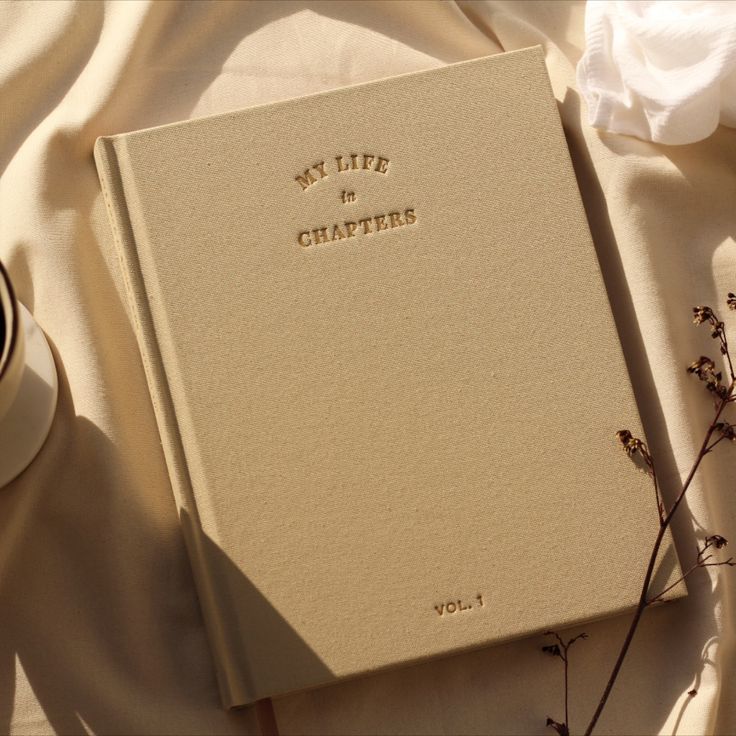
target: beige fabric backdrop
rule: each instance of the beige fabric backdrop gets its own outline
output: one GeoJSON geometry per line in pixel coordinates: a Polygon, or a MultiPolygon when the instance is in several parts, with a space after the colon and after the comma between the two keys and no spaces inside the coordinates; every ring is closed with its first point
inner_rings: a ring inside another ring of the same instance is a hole
{"type": "MultiPolygon", "coordinates": [[[[584,6],[576,3],[428,2],[379,2],[104,2],[1,3],[0,12],[0,251],[21,296],[49,335],[60,370],[60,404],[50,438],[34,465],[0,494],[0,730],[16,733],[256,733],[251,712],[225,714],[221,707],[136,344],[123,304],[123,293],[91,153],[96,136],[214,113],[542,42],[590,221],[666,493],[671,494],[694,454],[709,403],[683,372],[685,364],[712,346],[704,331],[690,324],[689,308],[696,303],[718,304],[736,285],[736,131],[722,128],[701,144],[670,148],[596,132],[585,125],[573,68],[581,53],[584,6]]],[[[543,656],[535,638],[279,699],[274,704],[282,734],[541,733],[546,715],[562,716],[560,664],[543,656]]],[[[694,576],[688,599],[648,613],[599,729],[599,733],[733,733],[736,729],[734,702],[734,570],[694,576]]],[[[696,530],[736,538],[733,447],[711,457],[675,528],[683,564],[692,561],[696,530]]],[[[591,638],[574,651],[572,724],[579,729],[593,708],[628,620],[622,618],[585,627],[591,638]]]]}

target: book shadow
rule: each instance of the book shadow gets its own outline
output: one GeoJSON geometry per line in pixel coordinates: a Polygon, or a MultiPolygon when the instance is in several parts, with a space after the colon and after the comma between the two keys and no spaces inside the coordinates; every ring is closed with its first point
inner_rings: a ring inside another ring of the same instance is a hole
{"type": "MultiPolygon", "coordinates": [[[[200,581],[200,593],[205,590],[214,591],[216,602],[209,604],[212,609],[209,613],[203,605],[204,620],[217,608],[217,616],[207,623],[211,651],[221,666],[220,678],[223,692],[230,692],[233,707],[248,701],[250,694],[259,693],[264,697],[270,693],[283,693],[327,683],[335,679],[333,672],[277,609],[221,547],[204,532],[198,520],[180,508],[180,518],[184,535],[187,539],[190,549],[196,548],[201,559],[206,561],[210,581],[200,581]]],[[[325,616],[325,626],[330,624],[325,616]]],[[[262,540],[266,547],[268,540],[262,540]]]]}
{"type": "MultiPolygon", "coordinates": [[[[645,343],[608,209],[606,198],[581,129],[580,97],[576,91],[568,87],[564,98],[558,105],[574,169],[613,313],[649,447],[655,459],[661,491],[666,503],[671,503],[679,491],[680,473],[667,430],[667,422],[648,359],[645,343]]],[[[649,732],[658,732],[685,691],[691,688],[709,662],[707,651],[719,631],[714,612],[715,606],[723,601],[724,593],[720,578],[712,590],[707,575],[696,576],[686,580],[689,597],[674,604],[659,605],[645,615],[666,630],[647,629],[652,642],[656,641],[667,677],[657,683],[657,697],[650,699],[647,711],[648,722],[636,726],[649,732]],[[699,620],[697,630],[703,643],[699,654],[686,650],[679,645],[693,640],[691,621],[699,620]],[[690,671],[682,665],[683,661],[691,664],[690,671]]],[[[695,549],[705,536],[719,531],[702,529],[685,498],[672,523],[673,543],[683,568],[692,563],[695,549]]],[[[613,152],[623,156],[633,148],[645,156],[664,155],[679,163],[682,170],[687,171],[686,163],[695,165],[682,147],[657,146],[625,136],[599,133],[600,141],[613,152]]],[[[698,219],[699,232],[705,225],[716,229],[708,243],[701,243],[703,261],[710,266],[715,251],[727,234],[720,218],[714,215],[698,219]]],[[[624,671],[617,683],[609,710],[616,710],[615,699],[618,703],[635,702],[642,684],[624,671]]],[[[653,270],[663,275],[671,272],[666,237],[661,235],[650,240],[657,245],[650,254],[653,270]]],[[[673,553],[669,560],[660,556],[660,566],[650,588],[653,593],[660,588],[675,562],[673,553]]],[[[701,403],[697,411],[699,417],[705,417],[709,403],[704,395],[698,396],[698,386],[693,386],[692,401],[701,403]]],[[[691,323],[690,305],[683,304],[683,329],[691,323]]],[[[589,691],[591,712],[599,693],[589,691]]],[[[685,701],[677,719],[678,725],[687,706],[685,701]]],[[[636,659],[636,643],[629,658],[636,659]]],[[[606,714],[605,710],[600,725],[605,728],[606,714]]],[[[700,473],[707,478],[707,469],[700,473]]]]}
{"type": "Polygon", "coordinates": [[[59,401],[49,436],[32,464],[0,492],[0,733],[51,728],[56,733],[156,734],[166,732],[188,733],[259,734],[253,709],[225,713],[220,703],[184,545],[172,505],[166,474],[150,462],[160,457],[160,446],[143,437],[133,449],[145,471],[129,471],[131,446],[122,449],[88,418],[76,414],[69,382],[56,345],[49,339],[59,378],[59,401]],[[50,725],[38,721],[34,699],[50,725]],[[23,720],[30,712],[35,720],[23,720]]]}

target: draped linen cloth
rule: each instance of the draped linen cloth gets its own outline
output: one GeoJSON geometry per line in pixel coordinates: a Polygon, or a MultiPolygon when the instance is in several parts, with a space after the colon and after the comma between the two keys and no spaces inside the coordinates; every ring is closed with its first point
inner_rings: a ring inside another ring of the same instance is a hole
{"type": "MultiPolygon", "coordinates": [[[[683,368],[699,355],[716,352],[705,330],[691,325],[691,306],[704,303],[719,308],[736,334],[736,319],[722,308],[726,292],[736,289],[736,130],[719,126],[706,141],[672,148],[591,129],[576,85],[575,68],[583,52],[585,6],[575,2],[80,2],[0,3],[0,252],[17,290],[49,337],[60,373],[60,405],[48,440],[33,465],[0,493],[0,731],[13,733],[186,734],[257,734],[253,711],[223,712],[169,482],[92,156],[95,137],[225,111],[542,43],[587,212],[665,497],[672,500],[696,453],[711,412],[709,398],[683,368]]],[[[541,636],[274,699],[274,710],[282,734],[539,734],[548,715],[562,719],[561,663],[541,653],[541,636]]],[[[597,733],[732,734],[736,729],[734,689],[734,571],[716,567],[691,576],[687,598],[646,613],[597,733]]],[[[674,533],[684,567],[693,562],[697,540],[713,532],[735,540],[734,447],[721,445],[707,460],[676,520],[674,533]]],[[[593,710],[630,620],[623,616],[583,627],[591,638],[576,645],[571,656],[571,727],[580,733],[593,710]]],[[[516,548],[505,563],[517,566],[520,591],[535,558],[516,548]]],[[[530,389],[543,356],[519,356],[530,389]]],[[[585,315],[570,316],[585,331],[585,315]]]]}

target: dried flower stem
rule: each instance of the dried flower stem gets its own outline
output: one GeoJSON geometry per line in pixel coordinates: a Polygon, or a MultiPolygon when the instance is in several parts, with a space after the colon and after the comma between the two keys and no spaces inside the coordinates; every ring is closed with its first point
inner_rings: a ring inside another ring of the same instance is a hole
{"type": "MultiPolygon", "coordinates": [[[[617,437],[628,457],[650,476],[653,482],[659,521],[659,528],[649,559],[638,602],[630,625],[597,707],[585,732],[585,736],[592,734],[614,686],[645,609],[649,606],[663,600],[665,595],[684,581],[697,569],[721,566],[736,566],[733,556],[723,561],[713,561],[713,550],[720,550],[729,542],[718,534],[706,537],[702,546],[697,546],[695,562],[676,580],[651,597],[649,591],[662,542],[704,458],[723,440],[736,441],[736,425],[720,418],[728,404],[736,402],[736,378],[725,332],[725,326],[709,306],[693,307],[693,321],[696,325],[709,324],[711,331],[711,337],[718,340],[720,353],[726,360],[730,378],[728,386],[722,383],[722,375],[711,358],[702,356],[687,368],[687,373],[697,376],[714,399],[714,416],[706,432],[694,462],[669,510],[667,510],[660,490],[654,461],[646,444],[627,430],[618,431],[617,437]],[[713,441],[714,433],[719,436],[713,441]]],[[[542,647],[543,651],[560,658],[564,662],[565,718],[561,723],[548,717],[546,725],[562,736],[569,736],[568,649],[573,642],[588,637],[584,633],[565,643],[556,632],[545,632],[556,637],[558,643],[542,647]]],[[[736,294],[729,292],[726,302],[729,309],[736,311],[736,294]]],[[[692,697],[698,692],[692,689],[688,694],[692,697]]]]}
{"type": "Polygon", "coordinates": [[[553,631],[546,631],[545,635],[555,636],[558,643],[542,647],[543,651],[562,660],[564,667],[564,721],[560,723],[551,718],[547,718],[547,726],[553,728],[561,736],[569,736],[569,677],[569,649],[578,640],[587,638],[587,634],[582,633],[570,639],[565,643],[558,633],[553,631]]]}
{"type": "Polygon", "coordinates": [[[648,604],[650,604],[663,599],[664,595],[686,579],[693,572],[699,568],[719,566],[736,566],[736,561],[731,557],[724,561],[709,562],[713,556],[712,554],[704,554],[710,549],[714,547],[718,550],[728,542],[717,534],[706,538],[703,547],[697,548],[696,562],[675,581],[662,590],[655,596],[648,600],[648,604]]]}
{"type": "MultiPolygon", "coordinates": [[[[659,500],[659,491],[657,491],[658,506],[660,510],[660,524],[649,561],[635,612],[617,659],[597,707],[585,731],[585,736],[592,734],[615,683],[638,626],[642,615],[647,607],[662,597],[672,586],[650,599],[649,590],[662,541],[675,513],[679,507],[703,459],[721,440],[728,437],[722,428],[724,423],[718,422],[727,404],[735,399],[734,388],[736,381],[733,377],[733,370],[721,323],[720,328],[722,352],[727,358],[732,377],[729,387],[719,392],[720,377],[716,384],[707,383],[709,389],[717,395],[715,415],[708,428],[694,463],[669,511],[663,516],[659,500]],[[721,431],[721,438],[711,444],[711,438],[716,430],[721,431]]],[[[698,562],[683,575],[680,582],[698,567],[708,567],[733,563],[730,557],[726,562],[710,563],[703,562],[699,553],[698,562]]],[[[649,465],[657,489],[656,472],[649,456],[649,465]]]]}

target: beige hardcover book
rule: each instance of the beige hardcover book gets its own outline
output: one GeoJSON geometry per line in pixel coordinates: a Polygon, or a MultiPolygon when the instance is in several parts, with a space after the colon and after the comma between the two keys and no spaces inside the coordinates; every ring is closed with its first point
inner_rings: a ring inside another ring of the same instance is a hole
{"type": "MultiPolygon", "coordinates": [[[[540,48],[536,47],[234,112],[98,139],[95,155],[213,652],[224,703],[230,707],[344,678],[615,614],[634,607],[658,522],[648,478],[635,470],[615,442],[616,430],[641,426],[540,48]]],[[[679,569],[670,544],[660,566],[658,581],[675,580],[679,569]]]]}

